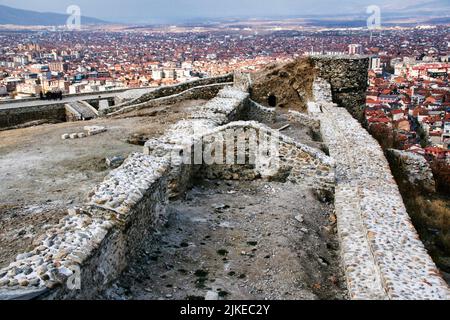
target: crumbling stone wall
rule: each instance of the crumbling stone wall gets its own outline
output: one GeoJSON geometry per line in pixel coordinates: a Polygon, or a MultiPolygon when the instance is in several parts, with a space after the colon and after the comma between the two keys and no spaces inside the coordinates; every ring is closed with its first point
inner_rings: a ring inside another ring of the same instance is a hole
{"type": "Polygon", "coordinates": [[[234,88],[228,87],[221,90],[217,96],[206,104],[198,108],[190,118],[180,121],[169,128],[164,136],[148,141],[144,147],[144,153],[161,156],[170,155],[174,164],[169,178],[170,194],[171,198],[178,196],[188,188],[193,178],[200,166],[194,164],[201,164],[203,159],[193,159],[194,156],[200,154],[195,148],[202,147],[201,141],[203,136],[207,133],[220,126],[236,120],[242,119],[243,115],[248,103],[249,94],[234,88]],[[182,159],[187,157],[186,162],[182,159]]]}
{"type": "Polygon", "coordinates": [[[320,131],[320,121],[317,119],[306,114],[294,111],[290,111],[288,115],[289,120],[298,122],[314,130],[319,131],[320,131]]]}
{"type": "Polygon", "coordinates": [[[59,224],[49,229],[40,246],[28,253],[18,255],[16,261],[0,271],[0,299],[8,299],[37,297],[41,299],[93,299],[111,281],[116,278],[126,266],[128,261],[142,241],[150,228],[160,225],[165,218],[165,206],[167,202],[167,182],[166,175],[169,169],[168,159],[135,153],[130,156],[121,167],[111,172],[100,185],[95,188],[90,196],[90,201],[83,208],[69,211],[70,215],[62,219],[59,224]],[[77,280],[82,287],[78,289],[77,280]]]}
{"type": "MultiPolygon", "coordinates": [[[[124,107],[116,111],[110,113],[109,112],[107,116],[111,117],[143,109],[157,107],[163,105],[170,105],[178,103],[182,101],[188,100],[192,100],[203,99],[208,100],[214,98],[218,93],[222,89],[231,83],[219,83],[217,84],[213,84],[202,86],[198,86],[176,94],[159,98],[158,98],[141,103],[124,107]]],[[[117,106],[108,110],[117,109],[117,106]]]]}
{"type": "Polygon", "coordinates": [[[331,89],[333,102],[344,108],[357,119],[361,121],[363,119],[363,115],[365,104],[366,92],[368,85],[368,80],[369,58],[360,56],[312,56],[314,63],[317,76],[325,80],[331,84],[331,89]]]}
{"type": "Polygon", "coordinates": [[[408,181],[410,185],[415,186],[418,190],[426,192],[432,193],[436,192],[436,187],[434,178],[432,170],[429,164],[426,159],[422,156],[409,152],[393,149],[387,149],[387,155],[390,163],[400,170],[404,176],[408,181]]]}
{"type": "Polygon", "coordinates": [[[157,88],[139,97],[123,103],[118,105],[113,106],[107,110],[102,110],[105,114],[109,113],[114,112],[128,106],[141,104],[155,99],[176,95],[193,88],[215,84],[224,83],[233,83],[234,78],[233,74],[227,74],[222,76],[205,78],[200,79],[186,82],[170,86],[165,86],[157,88]]]}
{"type": "Polygon", "coordinates": [[[223,152],[221,159],[226,160],[231,155],[232,161],[225,163],[204,164],[199,171],[200,176],[212,179],[239,180],[252,180],[259,178],[284,182],[288,181],[306,186],[312,189],[332,191],[334,187],[334,162],[320,151],[299,143],[288,137],[280,134],[279,132],[257,122],[251,121],[237,121],[217,128],[203,137],[203,150],[213,151],[218,150],[223,152]],[[242,159],[244,163],[239,164],[238,159],[242,159]],[[233,138],[227,140],[227,134],[233,138]],[[231,153],[227,148],[232,147],[231,153]],[[229,146],[230,141],[234,142],[229,146]]]}
{"type": "Polygon", "coordinates": [[[255,121],[266,124],[271,124],[275,122],[276,120],[276,112],[275,108],[272,108],[266,107],[252,100],[250,100],[248,105],[245,111],[244,119],[247,120],[255,121]]]}

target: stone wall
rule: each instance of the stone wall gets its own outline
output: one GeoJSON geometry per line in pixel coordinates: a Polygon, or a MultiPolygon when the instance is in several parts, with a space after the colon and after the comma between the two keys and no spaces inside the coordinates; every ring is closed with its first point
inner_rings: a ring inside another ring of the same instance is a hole
{"type": "Polygon", "coordinates": [[[157,88],[136,98],[118,105],[112,106],[110,109],[102,111],[106,114],[116,111],[128,106],[141,104],[152,100],[164,97],[171,96],[175,95],[196,87],[222,83],[232,83],[234,78],[233,74],[228,74],[223,76],[204,78],[200,79],[186,82],[170,86],[165,86],[157,88]]]}
{"type": "Polygon", "coordinates": [[[316,131],[320,131],[320,121],[316,118],[310,116],[310,115],[302,113],[295,111],[289,111],[288,115],[288,119],[292,121],[295,121],[316,131]]]}
{"type": "Polygon", "coordinates": [[[276,112],[275,108],[270,108],[263,106],[260,104],[252,100],[250,100],[246,110],[245,113],[244,117],[246,120],[250,120],[260,122],[266,124],[271,124],[275,122],[276,118],[276,112]]]}
{"type": "Polygon", "coordinates": [[[33,121],[40,120],[62,121],[66,121],[65,107],[64,103],[55,103],[50,105],[38,106],[22,107],[16,108],[0,109],[0,129],[12,127],[33,121]]]}
{"type": "Polygon", "coordinates": [[[226,86],[230,86],[230,83],[220,83],[218,84],[213,84],[191,88],[179,93],[172,95],[154,99],[139,104],[127,106],[120,109],[116,111],[110,113],[106,116],[115,116],[138,110],[156,107],[163,105],[170,105],[178,103],[182,101],[189,100],[194,100],[203,99],[208,100],[214,98],[218,93],[222,89],[226,86]]]}
{"type": "Polygon", "coordinates": [[[317,76],[325,80],[331,84],[331,88],[333,101],[340,106],[346,108],[357,120],[362,120],[365,103],[365,96],[368,85],[368,80],[369,58],[361,56],[312,56],[314,62],[317,76]]]}
{"type": "Polygon", "coordinates": [[[319,150],[313,149],[279,133],[280,132],[254,121],[237,121],[217,128],[202,137],[202,149],[207,151],[207,155],[217,151],[222,153],[219,163],[201,165],[198,175],[211,179],[240,180],[253,180],[257,178],[284,182],[288,181],[317,190],[334,191],[334,161],[319,150]]]}
{"type": "Polygon", "coordinates": [[[421,191],[432,193],[436,192],[436,187],[434,178],[432,170],[428,162],[423,156],[419,155],[409,152],[398,150],[392,149],[388,149],[387,152],[388,159],[391,165],[401,170],[403,176],[408,180],[409,184],[421,191]]]}
{"type": "Polygon", "coordinates": [[[189,118],[180,121],[168,129],[165,135],[157,139],[153,139],[147,142],[144,147],[144,153],[161,156],[170,155],[173,165],[169,178],[170,194],[171,198],[176,197],[183,193],[189,186],[193,177],[199,169],[203,159],[201,158],[202,138],[205,134],[220,126],[236,120],[242,119],[244,111],[248,104],[249,94],[232,87],[228,87],[221,90],[216,97],[197,109],[189,118]],[[195,159],[194,156],[201,157],[195,159]]]}
{"type": "Polygon", "coordinates": [[[411,222],[396,183],[392,175],[387,161],[381,148],[377,142],[345,108],[338,107],[330,100],[330,86],[326,81],[318,79],[314,84],[315,101],[309,104],[310,113],[321,122],[322,135],[330,150],[330,155],[336,162],[336,182],[335,205],[343,266],[345,270],[350,299],[398,299],[418,300],[450,299],[449,289],[426,250],[411,222]]]}
{"type": "Polygon", "coordinates": [[[24,299],[35,297],[42,299],[92,299],[111,281],[116,278],[126,266],[128,260],[142,242],[143,238],[153,227],[157,227],[165,218],[165,206],[167,202],[167,181],[165,177],[169,168],[168,160],[164,158],[148,156],[136,153],[131,155],[121,167],[111,172],[105,179],[90,195],[90,201],[84,208],[69,210],[69,215],[62,219],[59,224],[47,230],[47,234],[39,246],[29,253],[18,255],[16,261],[0,271],[0,299],[24,299]],[[79,279],[81,288],[73,291],[71,285],[75,285],[79,279]]]}

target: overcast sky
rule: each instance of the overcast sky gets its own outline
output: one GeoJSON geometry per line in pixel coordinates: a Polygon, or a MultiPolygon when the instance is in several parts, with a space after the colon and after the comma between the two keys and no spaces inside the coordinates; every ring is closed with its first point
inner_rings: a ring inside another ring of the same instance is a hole
{"type": "Polygon", "coordinates": [[[292,16],[319,14],[364,13],[368,5],[379,5],[383,8],[394,10],[407,6],[435,1],[437,0],[0,0],[0,4],[18,8],[39,11],[48,11],[64,13],[69,5],[75,4],[80,6],[83,15],[89,16],[116,22],[133,22],[137,23],[167,21],[186,20],[192,18],[245,17],[292,16]]]}

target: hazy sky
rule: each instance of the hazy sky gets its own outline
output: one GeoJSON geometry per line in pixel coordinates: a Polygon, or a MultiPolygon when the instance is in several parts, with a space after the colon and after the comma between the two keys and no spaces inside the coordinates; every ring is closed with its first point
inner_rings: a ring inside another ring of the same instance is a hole
{"type": "Polygon", "coordinates": [[[385,8],[396,9],[406,6],[431,2],[437,0],[0,0],[1,4],[23,9],[64,13],[69,5],[75,4],[80,6],[83,15],[89,16],[116,22],[134,22],[138,23],[183,20],[201,17],[210,18],[225,17],[260,17],[275,16],[321,14],[364,13],[367,6],[375,4],[385,8]]]}

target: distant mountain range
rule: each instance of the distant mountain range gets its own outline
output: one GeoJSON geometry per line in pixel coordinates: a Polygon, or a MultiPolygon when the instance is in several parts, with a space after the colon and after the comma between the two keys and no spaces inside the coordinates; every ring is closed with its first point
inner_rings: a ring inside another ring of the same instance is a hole
{"type": "MultiPolygon", "coordinates": [[[[68,14],[64,14],[45,12],[39,12],[27,10],[18,9],[2,5],[0,5],[0,24],[6,24],[28,26],[40,25],[45,26],[50,26],[65,25],[69,16],[68,14]]],[[[104,24],[108,22],[106,22],[99,19],[89,17],[81,16],[81,24],[104,24]]]]}
{"type": "Polygon", "coordinates": [[[448,10],[450,10],[450,2],[447,0],[406,0],[398,4],[390,4],[388,3],[382,8],[392,14],[395,13],[406,13],[418,15],[426,15],[431,13],[446,16],[450,14],[448,10]]]}
{"type": "MultiPolygon", "coordinates": [[[[400,1],[384,0],[380,0],[379,3],[381,8],[382,20],[384,25],[391,25],[404,24],[413,25],[418,23],[441,24],[446,24],[450,23],[450,0],[404,0],[400,1]],[[406,17],[411,19],[405,22],[406,17]]],[[[326,12],[328,10],[320,10],[320,6],[316,8],[317,13],[313,13],[301,15],[260,16],[259,18],[276,19],[282,20],[288,18],[301,18],[305,19],[304,23],[310,25],[328,27],[362,27],[366,26],[367,13],[365,11],[365,4],[371,2],[368,0],[347,0],[342,2],[341,9],[332,14],[326,12]],[[320,15],[318,11],[324,11],[320,15]]],[[[22,26],[50,26],[65,25],[69,16],[68,14],[64,14],[48,12],[40,12],[13,8],[8,6],[0,5],[0,25],[8,24],[22,26]]],[[[208,18],[207,16],[191,17],[187,15],[183,17],[171,17],[161,18],[160,24],[179,23],[188,25],[191,24],[196,25],[203,24],[207,21],[217,23],[226,21],[230,18],[222,17],[208,18]]],[[[109,24],[111,23],[96,18],[81,16],[81,23],[87,25],[96,25],[109,24]]],[[[148,25],[142,22],[140,24],[133,21],[145,21],[144,17],[132,19],[126,15],[124,18],[118,20],[125,24],[140,25],[148,25]]],[[[240,20],[254,19],[255,17],[251,15],[236,16],[232,19],[240,20]]],[[[150,20],[155,19],[148,17],[146,18],[150,20]]],[[[174,14],[179,14],[175,10],[174,14]]]]}

